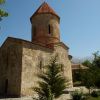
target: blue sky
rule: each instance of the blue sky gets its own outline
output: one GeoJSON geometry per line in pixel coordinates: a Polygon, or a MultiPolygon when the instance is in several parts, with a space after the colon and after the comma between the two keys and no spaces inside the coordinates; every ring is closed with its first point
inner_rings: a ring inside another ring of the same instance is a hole
{"type": "MultiPolygon", "coordinates": [[[[61,19],[60,23],[61,41],[62,41],[67,45],[70,47],[69,51],[72,56],[77,57],[84,57],[91,56],[95,51],[99,51],[100,49],[100,0],[44,0],[47,1],[49,5],[53,8],[60,17],[61,19]]],[[[0,28],[1,26],[0,33],[0,45],[2,45],[2,44],[8,36],[13,37],[29,40],[30,42],[31,38],[31,24],[29,19],[30,17],[34,12],[41,4],[43,0],[6,0],[6,4],[2,6],[5,9],[9,12],[9,17],[3,19],[0,23],[0,28]]]]}

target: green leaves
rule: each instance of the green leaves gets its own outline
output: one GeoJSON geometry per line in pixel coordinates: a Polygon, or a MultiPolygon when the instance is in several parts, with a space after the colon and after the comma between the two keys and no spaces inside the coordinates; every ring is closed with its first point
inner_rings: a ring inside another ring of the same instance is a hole
{"type": "Polygon", "coordinates": [[[0,17],[7,17],[8,15],[8,13],[1,9],[0,10],[0,17]]]}
{"type": "Polygon", "coordinates": [[[87,67],[91,67],[92,63],[88,60],[86,60],[81,64],[87,67]]]}
{"type": "Polygon", "coordinates": [[[89,62],[88,60],[83,63],[84,65],[89,67],[89,69],[88,69],[81,74],[83,74],[82,81],[83,85],[84,85],[88,88],[95,87],[100,88],[100,57],[99,52],[97,52],[93,54],[94,56],[94,58],[92,62],[89,62]]]}
{"type": "MultiPolygon", "coordinates": [[[[0,21],[1,21],[3,17],[7,17],[8,15],[8,13],[2,9],[0,7],[0,21]]],[[[0,5],[6,2],[5,1],[5,0],[0,0],[0,5]]]]}
{"type": "Polygon", "coordinates": [[[6,3],[5,2],[5,0],[0,0],[0,4],[6,3]]]}
{"type": "Polygon", "coordinates": [[[62,64],[59,64],[56,62],[57,58],[57,56],[55,57],[51,60],[50,64],[46,66],[46,72],[38,75],[39,78],[43,80],[38,82],[39,86],[40,87],[35,87],[35,91],[39,94],[40,98],[41,96],[40,100],[53,100],[53,98],[57,98],[63,94],[65,89],[66,89],[66,83],[67,83],[66,79],[62,76],[61,71],[61,66],[60,65],[62,64]],[[43,99],[44,98],[46,99],[43,99]]]}

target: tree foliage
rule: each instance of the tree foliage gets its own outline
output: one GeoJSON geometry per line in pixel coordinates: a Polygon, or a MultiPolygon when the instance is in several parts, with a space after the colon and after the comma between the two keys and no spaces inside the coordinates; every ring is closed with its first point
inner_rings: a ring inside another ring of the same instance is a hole
{"type": "MultiPolygon", "coordinates": [[[[1,21],[3,17],[7,17],[8,15],[8,13],[4,10],[0,8],[0,21],[1,21]]],[[[0,5],[4,4],[5,2],[5,0],[0,0],[0,5]]]]}
{"type": "Polygon", "coordinates": [[[81,80],[83,85],[87,87],[86,88],[90,89],[89,90],[89,95],[91,91],[92,86],[93,88],[94,86],[94,76],[91,69],[87,69],[89,70],[85,70],[82,74],[81,77],[82,75],[82,80],[81,80]]]}
{"type": "Polygon", "coordinates": [[[95,86],[99,88],[100,88],[100,56],[98,51],[92,55],[94,55],[94,60],[92,64],[92,68],[95,79],[95,86]]]}
{"type": "Polygon", "coordinates": [[[92,63],[88,60],[86,60],[81,64],[87,67],[91,67],[92,63]]]}
{"type": "Polygon", "coordinates": [[[53,98],[57,98],[64,93],[64,91],[66,88],[66,82],[67,82],[65,78],[62,76],[61,71],[61,67],[59,63],[58,65],[56,61],[57,57],[53,58],[50,64],[46,66],[46,72],[38,75],[39,78],[43,80],[38,82],[39,83],[39,87],[35,87],[34,90],[39,94],[40,98],[40,100],[53,100],[53,98]]]}
{"type": "Polygon", "coordinates": [[[84,64],[84,65],[89,67],[90,68],[82,73],[83,77],[82,76],[82,81],[85,86],[90,89],[91,87],[95,87],[100,88],[100,57],[99,52],[97,52],[93,54],[94,56],[94,60],[91,62],[87,61],[89,62],[85,61],[84,64]]]}

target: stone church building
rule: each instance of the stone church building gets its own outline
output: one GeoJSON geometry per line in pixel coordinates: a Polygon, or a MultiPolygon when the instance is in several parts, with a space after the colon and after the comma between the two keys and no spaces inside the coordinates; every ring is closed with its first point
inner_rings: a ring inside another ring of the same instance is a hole
{"type": "Polygon", "coordinates": [[[37,86],[37,81],[39,80],[37,76],[37,74],[43,72],[44,69],[43,66],[49,64],[51,58],[57,54],[58,56],[58,62],[61,64],[63,64],[63,74],[66,79],[70,80],[70,86],[68,87],[72,87],[73,86],[72,81],[72,77],[71,60],[68,51],[69,51],[69,47],[62,42],[60,40],[60,28],[59,26],[60,22],[60,18],[50,6],[45,2],[44,2],[31,17],[30,19],[32,26],[32,30],[31,41],[28,41],[21,39],[10,37],[9,36],[0,48],[0,95],[6,95],[4,94],[11,96],[26,96],[33,95],[33,92],[32,87],[37,86]]]}

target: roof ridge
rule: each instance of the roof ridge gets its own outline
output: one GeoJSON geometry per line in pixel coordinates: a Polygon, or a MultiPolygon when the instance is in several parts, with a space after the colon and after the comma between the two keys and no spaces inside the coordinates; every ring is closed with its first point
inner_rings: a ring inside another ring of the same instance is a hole
{"type": "Polygon", "coordinates": [[[54,15],[58,17],[59,19],[59,17],[56,12],[51,8],[53,7],[50,7],[48,3],[44,1],[35,12],[32,16],[31,18],[35,15],[40,14],[44,14],[49,13],[54,15]]]}

